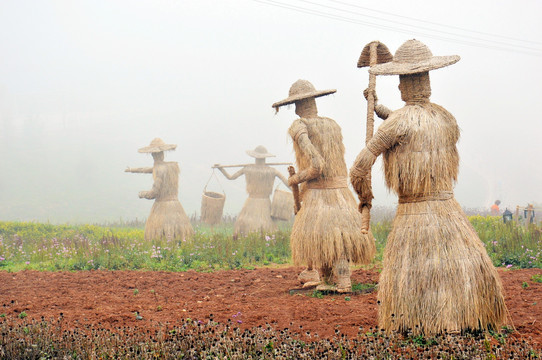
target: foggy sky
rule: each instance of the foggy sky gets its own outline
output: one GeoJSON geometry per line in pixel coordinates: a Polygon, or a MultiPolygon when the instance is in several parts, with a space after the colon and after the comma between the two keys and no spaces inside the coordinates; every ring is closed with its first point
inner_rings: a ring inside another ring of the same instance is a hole
{"type": "MultiPolygon", "coordinates": [[[[461,55],[458,64],[431,72],[432,101],[445,107],[455,116],[462,131],[458,147],[461,159],[459,180],[455,189],[456,198],[464,207],[487,207],[499,197],[502,208],[542,202],[541,129],[542,61],[542,3],[538,1],[362,1],[293,0],[288,4],[329,14],[325,17],[250,0],[200,1],[104,1],[0,1],[0,220],[30,220],[58,222],[97,222],[146,218],[153,201],[138,199],[138,191],[152,188],[151,175],[124,173],[126,167],[152,166],[152,157],[136,152],[156,137],[178,145],[176,151],[166,153],[166,161],[177,161],[181,169],[179,198],[188,215],[200,211],[202,191],[212,173],[213,163],[230,164],[255,162],[244,152],[261,144],[277,157],[267,161],[294,161],[292,145],[286,131],[296,117],[293,107],[283,108],[276,115],[270,104],[287,97],[290,85],[298,79],[309,79],[317,89],[337,89],[337,94],[317,99],[319,114],[336,119],[343,131],[348,168],[365,143],[366,103],[361,93],[368,83],[368,70],[355,67],[364,44],[380,39],[393,53],[405,41],[414,37],[428,45],[434,55],[461,55]],[[380,12],[345,6],[340,2],[360,5],[380,12]],[[345,16],[355,21],[339,21],[331,16],[345,16]],[[331,7],[351,10],[342,13],[331,7]],[[455,27],[438,27],[435,22],[455,27]],[[502,35],[493,38],[480,33],[502,35]]],[[[225,213],[238,214],[246,197],[244,177],[230,182],[217,172],[220,182],[212,178],[207,189],[226,192],[225,213]]],[[[377,92],[381,103],[393,109],[402,108],[396,75],[377,78],[377,92]]],[[[384,188],[380,159],[373,170],[374,205],[394,205],[398,199],[384,188]]]]}

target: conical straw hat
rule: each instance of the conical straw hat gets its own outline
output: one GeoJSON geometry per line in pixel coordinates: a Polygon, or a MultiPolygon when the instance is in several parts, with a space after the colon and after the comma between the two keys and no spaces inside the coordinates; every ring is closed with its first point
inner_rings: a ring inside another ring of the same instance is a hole
{"type": "Polygon", "coordinates": [[[153,153],[166,151],[171,150],[173,150],[178,146],[174,144],[166,144],[163,140],[159,138],[156,138],[151,141],[150,145],[139,149],[138,152],[141,153],[153,153]]]}
{"type": "Polygon", "coordinates": [[[268,153],[266,148],[263,146],[259,145],[253,150],[246,150],[246,153],[250,156],[256,158],[260,158],[275,157],[275,155],[268,153]]]}
{"type": "Polygon", "coordinates": [[[459,55],[445,56],[434,56],[428,47],[420,41],[414,39],[407,41],[400,46],[393,57],[393,61],[372,66],[369,70],[370,74],[381,75],[405,75],[425,72],[451,65],[460,60],[459,55]]]}
{"type": "Polygon", "coordinates": [[[313,85],[309,81],[300,79],[295,82],[290,88],[289,93],[289,97],[273,104],[272,107],[276,109],[281,106],[288,105],[300,100],[310,98],[314,98],[331,94],[336,92],[336,89],[324,90],[317,91],[313,85]]]}

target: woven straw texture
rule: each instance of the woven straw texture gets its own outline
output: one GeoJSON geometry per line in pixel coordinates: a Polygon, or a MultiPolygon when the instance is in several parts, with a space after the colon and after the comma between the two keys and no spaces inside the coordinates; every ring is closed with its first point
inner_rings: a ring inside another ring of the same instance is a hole
{"type": "Polygon", "coordinates": [[[176,149],[177,145],[173,144],[166,144],[163,140],[159,138],[154,138],[151,142],[149,146],[141,148],[137,151],[140,153],[154,153],[172,150],[176,149]]]}
{"type": "Polygon", "coordinates": [[[286,221],[291,220],[294,214],[294,200],[292,192],[276,189],[275,190],[273,195],[271,215],[273,219],[278,220],[282,220],[286,221]]]}
{"type": "Polygon", "coordinates": [[[393,57],[393,61],[373,66],[369,69],[369,73],[377,75],[404,75],[425,72],[451,65],[459,61],[460,57],[456,55],[448,56],[433,56],[429,48],[421,42],[413,39],[407,41],[400,46],[393,57]]]}
{"type": "MultiPolygon", "coordinates": [[[[371,261],[375,252],[374,238],[361,234],[361,215],[357,210],[356,203],[351,191],[347,187],[320,189],[310,189],[306,182],[301,184],[301,195],[302,205],[300,211],[296,215],[291,234],[292,259],[296,265],[305,264],[321,269],[330,269],[341,259],[350,261],[357,264],[365,264],[371,261]]],[[[316,169],[315,178],[323,180],[341,177],[347,177],[347,170],[344,158],[344,149],[340,127],[335,121],[329,118],[316,116],[311,118],[303,118],[294,121],[289,130],[294,142],[298,174],[302,175],[311,169],[316,169]],[[299,134],[307,134],[310,145],[301,147],[299,143],[302,139],[299,134]]]]}
{"type": "Polygon", "coordinates": [[[385,175],[387,186],[399,195],[400,201],[384,253],[383,266],[379,284],[379,326],[389,331],[395,330],[404,331],[410,329],[415,333],[430,336],[439,332],[469,329],[498,329],[505,321],[506,311],[499,277],[476,233],[459,205],[453,197],[453,186],[458,174],[459,158],[456,146],[459,136],[459,129],[453,116],[441,106],[430,103],[426,97],[429,78],[424,76],[401,76],[402,97],[408,105],[392,113],[358,157],[351,172],[352,183],[362,203],[370,203],[372,197],[363,180],[379,154],[383,153],[385,175]]]}
{"type": "Polygon", "coordinates": [[[219,224],[222,220],[223,213],[223,209],[225,202],[225,195],[218,193],[209,191],[205,191],[202,195],[201,212],[201,221],[207,224],[212,225],[219,224]]]}
{"type": "Polygon", "coordinates": [[[286,105],[291,104],[297,101],[309,98],[316,98],[322,96],[328,95],[336,92],[336,89],[324,90],[316,90],[312,83],[306,80],[299,79],[290,88],[289,93],[289,97],[273,104],[272,107],[278,110],[279,107],[286,105]]]}
{"type": "Polygon", "coordinates": [[[177,162],[162,162],[154,164],[153,173],[154,182],[152,190],[148,192],[146,198],[155,199],[145,226],[145,240],[151,240],[164,238],[169,239],[184,239],[193,235],[194,231],[184,210],[178,199],[178,177],[180,171],[177,162]]]}

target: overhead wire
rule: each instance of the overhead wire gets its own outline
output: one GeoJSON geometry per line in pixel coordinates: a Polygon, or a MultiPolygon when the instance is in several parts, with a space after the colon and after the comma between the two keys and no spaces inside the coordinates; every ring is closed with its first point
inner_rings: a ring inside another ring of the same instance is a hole
{"type": "Polygon", "coordinates": [[[386,15],[409,20],[428,24],[462,31],[467,32],[476,33],[482,35],[501,38],[510,40],[542,45],[542,42],[538,41],[534,41],[511,37],[505,35],[488,33],[477,30],[471,29],[466,29],[461,27],[420,19],[392,13],[361,6],[357,4],[352,4],[344,1],[336,0],[328,0],[328,1],[348,6],[365,10],[386,15]]]}
{"type": "MultiPolygon", "coordinates": [[[[417,31],[407,30],[393,26],[383,25],[378,23],[370,22],[359,19],[329,13],[305,7],[288,4],[274,0],[253,0],[253,1],[264,4],[287,9],[303,13],[340,21],[355,24],[391,31],[412,35],[416,35],[460,44],[482,48],[518,53],[518,52],[529,55],[536,56],[542,56],[542,54],[535,51],[541,51],[536,49],[530,50],[526,50],[519,48],[514,48],[512,44],[507,44],[507,47],[488,44],[481,42],[476,42],[465,40],[451,38],[417,31]]],[[[301,0],[306,2],[308,0],[301,0]]],[[[461,35],[455,35],[459,37],[461,35]]]]}
{"type": "MultiPolygon", "coordinates": [[[[318,3],[313,1],[305,0],[299,0],[297,1],[330,9],[337,11],[356,15],[381,21],[390,22],[395,25],[399,25],[416,28],[433,32],[441,33],[446,35],[467,37],[473,40],[480,41],[484,42],[485,41],[500,45],[510,46],[517,47],[532,51],[542,51],[542,49],[534,48],[522,45],[518,45],[507,42],[500,41],[481,38],[472,36],[461,35],[452,32],[420,26],[410,24],[402,22],[399,22],[361,13],[343,9],[318,3]]],[[[339,3],[347,4],[343,2],[339,2],[339,3]]],[[[333,0],[329,1],[337,2],[333,0]]],[[[413,18],[409,18],[413,20],[413,18]]]]}

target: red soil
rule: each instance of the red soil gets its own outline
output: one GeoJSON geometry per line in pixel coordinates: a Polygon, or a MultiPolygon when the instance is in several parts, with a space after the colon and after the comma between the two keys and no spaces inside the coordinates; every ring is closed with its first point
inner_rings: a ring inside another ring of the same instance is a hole
{"type": "MultiPolygon", "coordinates": [[[[296,277],[301,268],[287,267],[200,273],[192,271],[177,273],[141,271],[105,271],[49,272],[25,271],[14,273],[0,272],[0,312],[13,318],[24,310],[30,319],[57,318],[63,313],[64,322],[73,327],[79,326],[83,323],[110,328],[126,326],[155,327],[158,322],[174,324],[184,318],[207,321],[212,313],[215,321],[224,322],[231,321],[243,328],[271,323],[277,329],[289,328],[301,332],[318,333],[321,337],[332,335],[336,327],[349,336],[354,336],[360,327],[376,327],[377,307],[376,292],[350,295],[350,301],[345,299],[347,295],[327,295],[323,298],[310,297],[310,293],[290,294],[289,290],[299,286],[296,277]],[[144,318],[138,321],[133,314],[137,311],[144,318]]],[[[538,349],[542,349],[542,284],[531,281],[532,274],[542,274],[542,269],[529,269],[509,271],[498,269],[505,288],[506,301],[513,324],[521,336],[538,349]],[[529,287],[521,286],[525,281],[529,287]]],[[[377,283],[379,273],[374,271],[357,270],[352,274],[353,281],[365,283],[377,283]]]]}

